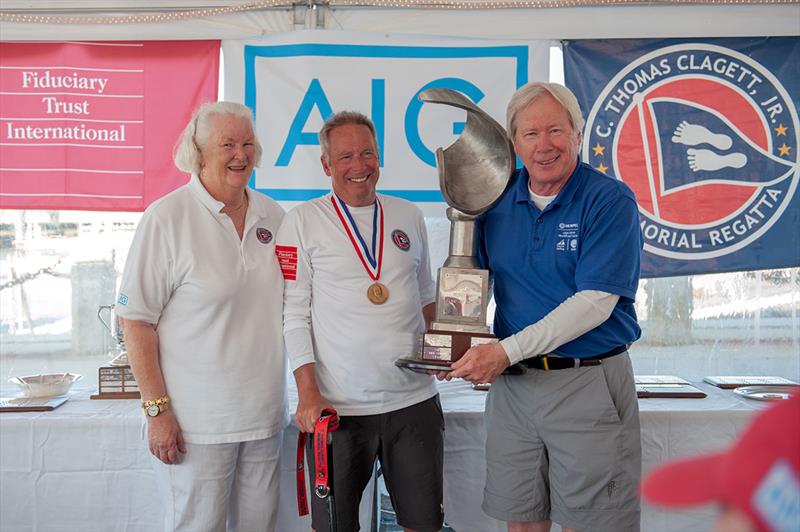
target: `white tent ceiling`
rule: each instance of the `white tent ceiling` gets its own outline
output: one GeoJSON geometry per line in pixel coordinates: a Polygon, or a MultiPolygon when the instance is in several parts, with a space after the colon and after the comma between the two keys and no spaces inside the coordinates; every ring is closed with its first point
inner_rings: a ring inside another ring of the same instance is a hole
{"type": "Polygon", "coordinates": [[[479,0],[468,2],[460,0],[359,0],[357,5],[351,0],[292,2],[285,0],[260,1],[224,0],[152,0],[145,2],[110,0],[1,0],[0,5],[0,41],[85,39],[90,40],[126,40],[224,39],[245,38],[300,29],[316,29],[434,34],[478,38],[541,39],[755,36],[800,35],[800,4],[783,0],[765,0],[697,3],[690,1],[634,2],[603,0],[519,0],[510,2],[479,0]]]}

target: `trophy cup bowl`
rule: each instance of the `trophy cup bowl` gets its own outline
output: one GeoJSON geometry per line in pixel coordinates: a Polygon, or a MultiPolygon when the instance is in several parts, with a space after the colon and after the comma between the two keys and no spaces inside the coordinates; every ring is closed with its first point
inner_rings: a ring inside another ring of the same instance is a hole
{"type": "Polygon", "coordinates": [[[116,305],[112,304],[110,305],[99,305],[97,313],[98,319],[110,334],[113,340],[113,347],[111,353],[112,358],[109,363],[112,366],[125,366],[129,365],[127,354],[125,347],[123,331],[119,319],[114,310],[116,305]],[[103,318],[103,311],[108,311],[110,315],[108,322],[103,318]]]}
{"type": "Polygon", "coordinates": [[[487,308],[490,296],[488,271],[480,268],[475,257],[475,219],[494,205],[504,192],[515,167],[515,153],[503,127],[490,116],[460,93],[449,89],[436,88],[423,91],[418,97],[424,102],[450,105],[467,111],[466,125],[461,135],[449,148],[437,148],[436,157],[441,192],[448,205],[447,216],[451,223],[448,258],[439,270],[437,280],[436,317],[422,337],[419,350],[413,357],[397,359],[396,366],[423,372],[451,371],[451,364],[459,359],[472,346],[498,341],[487,325],[487,308]]]}

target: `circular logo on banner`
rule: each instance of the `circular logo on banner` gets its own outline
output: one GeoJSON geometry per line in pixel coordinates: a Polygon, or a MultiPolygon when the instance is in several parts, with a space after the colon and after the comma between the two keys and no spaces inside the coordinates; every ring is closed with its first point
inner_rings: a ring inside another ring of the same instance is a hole
{"type": "Polygon", "coordinates": [[[756,240],[778,220],[793,197],[800,175],[798,153],[798,113],[788,93],[772,73],[761,64],[736,51],[710,44],[692,43],[661,48],[632,61],[610,81],[598,97],[588,117],[582,153],[583,161],[625,182],[636,193],[646,251],[664,257],[686,260],[706,259],[731,254],[756,240]]]}
{"type": "Polygon", "coordinates": [[[259,227],[256,231],[256,235],[259,241],[264,244],[267,244],[271,242],[273,238],[272,232],[268,229],[259,227]]]}
{"type": "Polygon", "coordinates": [[[411,246],[411,242],[407,234],[403,230],[397,229],[391,233],[391,237],[393,242],[400,250],[404,251],[408,251],[411,246]]]}

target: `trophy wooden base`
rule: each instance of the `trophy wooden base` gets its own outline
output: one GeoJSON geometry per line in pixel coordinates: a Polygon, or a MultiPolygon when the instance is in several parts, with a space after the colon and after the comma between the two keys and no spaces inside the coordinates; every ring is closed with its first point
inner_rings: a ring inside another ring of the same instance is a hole
{"type": "Polygon", "coordinates": [[[98,393],[90,396],[91,399],[136,399],[140,398],[140,393],[129,364],[128,366],[114,366],[100,367],[98,371],[98,382],[99,384],[98,393]]]}
{"type": "Polygon", "coordinates": [[[403,358],[399,359],[395,362],[396,366],[423,373],[438,372],[442,371],[447,372],[452,370],[451,364],[458,360],[472,347],[488,343],[496,342],[497,338],[493,334],[483,333],[437,330],[430,330],[423,335],[422,344],[419,351],[415,357],[403,358]]]}

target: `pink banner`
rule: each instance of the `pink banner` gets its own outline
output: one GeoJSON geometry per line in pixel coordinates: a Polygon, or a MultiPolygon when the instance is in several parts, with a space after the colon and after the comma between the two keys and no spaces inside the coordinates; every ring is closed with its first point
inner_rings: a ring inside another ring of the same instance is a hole
{"type": "Polygon", "coordinates": [[[154,200],[186,182],[189,176],[176,169],[172,161],[172,151],[178,136],[196,108],[203,102],[217,100],[219,61],[219,41],[146,42],[93,42],[16,44],[0,43],[0,208],[25,209],[66,209],[108,211],[141,211],[154,200]]]}

